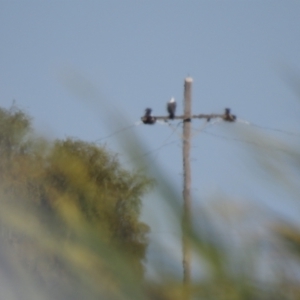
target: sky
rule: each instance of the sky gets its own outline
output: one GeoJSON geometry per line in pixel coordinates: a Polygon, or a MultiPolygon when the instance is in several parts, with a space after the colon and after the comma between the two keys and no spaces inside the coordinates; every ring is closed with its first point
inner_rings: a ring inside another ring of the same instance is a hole
{"type": "MultiPolygon", "coordinates": [[[[31,116],[36,131],[51,138],[73,137],[106,146],[119,154],[122,162],[126,165],[130,162],[117,142],[117,138],[129,131],[135,133],[146,145],[146,153],[163,169],[180,193],[182,188],[182,161],[180,124],[174,121],[170,124],[142,125],[138,123],[146,107],[152,107],[154,116],[166,114],[166,102],[172,97],[176,98],[178,114],[183,110],[183,80],[190,75],[193,79],[192,109],[194,114],[205,113],[222,113],[227,106],[239,119],[247,121],[234,124],[217,123],[209,126],[203,130],[203,122],[194,119],[191,158],[193,204],[197,212],[197,204],[206,202],[213,195],[228,194],[238,203],[247,201],[264,204],[284,213],[287,218],[297,218],[300,206],[295,203],[283,204],[282,198],[286,196],[285,192],[265,177],[262,171],[255,167],[255,158],[243,136],[248,128],[274,138],[295,142],[295,137],[289,133],[300,133],[300,124],[298,116],[300,110],[299,93],[287,78],[292,74],[300,75],[300,1],[229,0],[159,1],[45,1],[8,1],[0,0],[0,107],[9,108],[13,102],[31,116]],[[79,93],[86,87],[80,83],[84,82],[96,88],[100,100],[90,101],[85,93],[79,93]],[[126,117],[126,122],[121,123],[108,117],[107,110],[114,110],[126,117]]],[[[151,227],[148,265],[162,264],[164,260],[156,255],[160,250],[159,241],[164,241],[180,262],[181,247],[174,246],[172,231],[174,224],[165,225],[166,207],[162,207],[159,197],[154,191],[143,200],[143,218],[151,227]]]]}

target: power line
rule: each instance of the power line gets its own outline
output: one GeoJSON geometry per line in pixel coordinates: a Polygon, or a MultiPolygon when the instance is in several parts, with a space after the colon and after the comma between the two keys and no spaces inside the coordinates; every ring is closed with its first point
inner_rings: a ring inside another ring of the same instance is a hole
{"type": "MultiPolygon", "coordinates": [[[[167,122],[168,126],[172,129],[172,133],[171,134],[165,141],[166,141],[170,138],[172,137],[175,132],[177,133],[178,128],[181,123],[182,125],[182,122],[177,123],[176,127],[175,127],[171,124],[167,122]]],[[[182,139],[182,135],[180,134],[177,135],[182,139]]]]}
{"type": "Polygon", "coordinates": [[[277,132],[288,135],[295,136],[300,136],[300,133],[292,132],[280,129],[268,127],[259,125],[252,123],[249,122],[249,125],[253,127],[255,127],[262,130],[272,131],[277,132]]]}
{"type": "MultiPolygon", "coordinates": [[[[192,127],[193,132],[192,135],[194,137],[203,132],[209,135],[229,140],[233,140],[237,142],[241,142],[251,144],[256,144],[253,142],[242,140],[237,138],[233,138],[213,133],[210,133],[206,131],[208,128],[221,123],[225,119],[223,119],[222,115],[218,115],[214,114],[210,115],[206,115],[202,114],[201,116],[205,116],[206,122],[199,128],[192,127]],[[215,120],[212,122],[208,116],[217,116],[215,120]]],[[[300,133],[293,132],[277,128],[274,128],[260,125],[244,120],[236,118],[236,123],[242,123],[258,129],[264,131],[271,131],[280,133],[285,135],[294,136],[300,136],[300,133]]],[[[98,143],[107,139],[112,138],[116,135],[120,134],[122,132],[132,129],[144,122],[137,122],[130,125],[119,129],[111,133],[106,136],[98,138],[93,142],[98,143]]],[[[166,125],[172,129],[172,132],[169,137],[167,137],[165,141],[171,138],[175,132],[179,129],[179,125],[183,123],[183,121],[179,122],[174,126],[173,124],[169,122],[169,119],[165,119],[163,123],[159,121],[155,123],[166,125]]],[[[182,135],[178,133],[178,135],[182,140],[182,135]]],[[[160,146],[159,149],[164,146],[160,146]]],[[[182,118],[182,116],[177,117],[182,118]]],[[[173,119],[178,119],[176,117],[173,119]]]]}
{"type": "Polygon", "coordinates": [[[203,131],[203,133],[219,138],[232,141],[243,143],[250,144],[258,145],[259,147],[259,144],[251,141],[244,140],[237,138],[230,137],[222,135],[209,132],[205,131],[203,131]]]}
{"type": "Polygon", "coordinates": [[[99,138],[96,140],[95,139],[95,143],[99,143],[101,141],[112,137],[122,132],[130,129],[137,126],[137,124],[133,124],[128,126],[127,126],[111,133],[109,135],[99,138]]]}
{"type": "Polygon", "coordinates": [[[219,119],[212,121],[207,121],[199,128],[191,128],[193,129],[195,133],[192,134],[193,138],[194,137],[198,135],[202,132],[203,132],[210,127],[214,126],[214,125],[218,124],[222,121],[221,119],[217,120],[219,119]]]}
{"type": "MultiPolygon", "coordinates": [[[[134,160],[142,158],[153,154],[158,151],[162,150],[162,148],[163,148],[170,145],[177,143],[179,141],[175,140],[177,141],[173,141],[166,143],[163,144],[157,148],[153,149],[142,154],[134,157],[134,160]]],[[[132,161],[130,160],[128,161],[126,162],[128,162],[132,161]]]]}
{"type": "MultiPolygon", "coordinates": [[[[203,133],[214,137],[230,141],[252,145],[254,145],[258,147],[266,149],[265,148],[266,143],[260,142],[250,141],[248,140],[237,138],[226,136],[223,135],[210,132],[204,130],[203,133]]],[[[283,149],[279,147],[278,146],[277,148],[275,144],[274,146],[273,144],[272,149],[281,151],[283,149]]]]}

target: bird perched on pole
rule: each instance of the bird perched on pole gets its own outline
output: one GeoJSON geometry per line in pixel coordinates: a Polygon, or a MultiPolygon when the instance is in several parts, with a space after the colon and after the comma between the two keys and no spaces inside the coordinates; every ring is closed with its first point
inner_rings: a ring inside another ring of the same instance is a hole
{"type": "Polygon", "coordinates": [[[146,108],[144,116],[141,118],[143,123],[146,124],[151,124],[149,125],[155,124],[156,120],[156,118],[151,115],[152,111],[152,109],[150,108],[146,108]]]}
{"type": "Polygon", "coordinates": [[[169,117],[170,119],[174,119],[175,115],[176,107],[176,103],[174,98],[172,97],[168,103],[167,104],[167,110],[169,114],[169,117]]]}
{"type": "Polygon", "coordinates": [[[232,122],[236,121],[236,116],[232,114],[231,115],[231,110],[229,108],[225,108],[225,112],[223,116],[223,120],[225,121],[232,122]]]}

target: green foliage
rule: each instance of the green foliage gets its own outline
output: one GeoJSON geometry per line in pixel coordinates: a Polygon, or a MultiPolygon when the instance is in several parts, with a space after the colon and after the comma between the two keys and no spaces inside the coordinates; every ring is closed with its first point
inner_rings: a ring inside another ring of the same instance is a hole
{"type": "Polygon", "coordinates": [[[123,169],[119,163],[117,157],[108,151],[93,144],[71,139],[50,142],[34,136],[31,131],[30,120],[24,113],[16,109],[6,110],[0,108],[0,178],[0,186],[2,211],[0,215],[1,239],[5,249],[0,254],[6,253],[9,262],[17,262],[16,266],[8,266],[12,269],[16,268],[17,273],[27,272],[35,284],[39,282],[50,298],[57,292],[59,296],[82,299],[79,295],[86,289],[89,296],[109,293],[107,297],[121,288],[120,277],[127,269],[127,280],[141,281],[144,273],[143,263],[146,251],[148,226],[140,221],[141,198],[152,182],[141,174],[123,169]],[[94,280],[88,284],[82,274],[94,280]],[[117,262],[121,270],[115,268],[110,262],[117,262]],[[76,288],[70,293],[71,286],[75,284],[76,288]],[[52,289],[53,285],[58,288],[55,293],[52,289]],[[99,289],[100,281],[104,285],[99,289]],[[96,278],[99,282],[95,285],[96,278]]]}
{"type": "Polygon", "coordinates": [[[93,144],[68,139],[64,141],[56,141],[47,158],[47,164],[44,182],[47,188],[52,191],[48,194],[48,201],[54,207],[59,210],[61,202],[70,201],[76,204],[86,221],[101,232],[105,240],[119,247],[123,247],[124,255],[127,254],[132,257],[135,267],[139,269],[140,275],[142,275],[142,267],[141,260],[145,257],[146,243],[146,234],[148,231],[148,227],[139,221],[140,209],[141,203],[140,198],[149,186],[150,181],[140,174],[132,173],[122,169],[116,157],[109,154],[105,149],[101,149],[93,144]]]}
{"type": "Polygon", "coordinates": [[[15,110],[11,109],[11,110],[0,109],[0,146],[1,156],[6,155],[4,156],[9,156],[18,153],[22,152],[25,145],[24,140],[31,129],[30,124],[30,120],[23,111],[15,110]]]}

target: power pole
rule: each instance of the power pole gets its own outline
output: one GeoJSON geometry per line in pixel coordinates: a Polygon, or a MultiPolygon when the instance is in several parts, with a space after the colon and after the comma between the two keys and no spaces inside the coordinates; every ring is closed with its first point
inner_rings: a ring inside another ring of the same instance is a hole
{"type": "Polygon", "coordinates": [[[190,191],[191,187],[191,174],[190,159],[191,137],[191,123],[192,119],[205,119],[208,123],[211,119],[218,118],[228,122],[232,122],[236,121],[236,116],[231,114],[230,109],[226,108],[224,114],[204,114],[192,115],[191,111],[192,93],[192,87],[193,79],[190,77],[186,77],[184,84],[184,114],[170,118],[170,116],[152,116],[150,108],[147,108],[145,114],[141,119],[144,124],[152,125],[156,123],[156,121],[163,121],[167,122],[171,120],[183,120],[183,203],[182,233],[183,269],[183,282],[187,292],[185,295],[185,299],[189,299],[189,287],[191,280],[191,244],[190,239],[192,231],[191,220],[191,195],[190,191]]]}
{"type": "Polygon", "coordinates": [[[190,160],[191,138],[191,112],[192,90],[192,85],[193,79],[190,77],[186,77],[184,85],[184,110],[183,133],[183,203],[182,235],[183,267],[183,281],[185,286],[188,286],[190,284],[191,276],[191,253],[189,237],[191,230],[191,195],[190,191],[191,187],[191,173],[190,160]]]}

